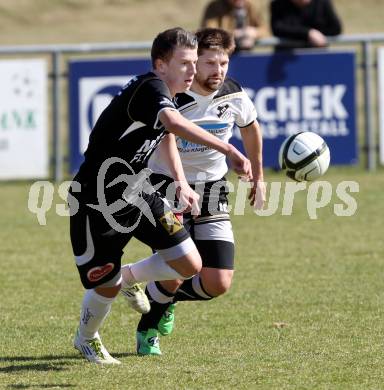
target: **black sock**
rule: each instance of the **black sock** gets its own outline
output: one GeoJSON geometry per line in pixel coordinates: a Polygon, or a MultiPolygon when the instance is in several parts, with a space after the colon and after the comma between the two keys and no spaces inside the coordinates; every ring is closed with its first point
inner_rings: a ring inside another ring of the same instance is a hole
{"type": "Polygon", "coordinates": [[[174,301],[186,301],[205,300],[209,300],[214,298],[206,292],[203,287],[200,279],[200,275],[198,274],[189,279],[185,280],[179,288],[175,294],[174,301]]]}
{"type": "Polygon", "coordinates": [[[161,286],[159,282],[150,282],[147,286],[145,292],[151,304],[151,310],[147,313],[142,315],[137,327],[137,331],[146,331],[151,328],[152,329],[157,329],[158,323],[165,312],[174,299],[174,294],[168,292],[161,286]]]}

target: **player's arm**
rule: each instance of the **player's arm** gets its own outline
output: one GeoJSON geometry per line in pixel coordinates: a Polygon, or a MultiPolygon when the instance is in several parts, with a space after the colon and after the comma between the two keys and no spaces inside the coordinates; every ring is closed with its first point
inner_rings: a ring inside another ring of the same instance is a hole
{"type": "Polygon", "coordinates": [[[169,169],[171,175],[174,181],[181,181],[186,182],[186,180],[179,153],[177,149],[175,137],[173,134],[167,134],[161,142],[158,148],[159,156],[167,165],[169,169]]]}
{"type": "Polygon", "coordinates": [[[262,148],[262,135],[259,123],[256,120],[248,126],[241,128],[240,129],[241,134],[245,150],[251,164],[253,183],[253,187],[249,196],[252,205],[259,209],[263,207],[265,200],[265,189],[263,169],[262,148]]]}
{"type": "Polygon", "coordinates": [[[187,212],[192,210],[193,215],[199,214],[199,195],[191,188],[186,180],[179,152],[178,153],[175,137],[173,134],[167,134],[161,142],[158,148],[159,156],[167,165],[176,185],[176,193],[183,210],[183,211],[187,212]]]}
{"type": "Polygon", "coordinates": [[[127,112],[131,119],[142,122],[155,129],[160,129],[163,125],[167,131],[187,140],[198,144],[202,144],[217,150],[226,155],[231,162],[233,168],[237,173],[249,176],[251,172],[249,160],[244,156],[234,147],[223,142],[183,117],[177,110],[173,103],[169,94],[169,90],[166,86],[164,82],[159,79],[152,79],[141,84],[135,94],[128,103],[127,112]]]}
{"type": "Polygon", "coordinates": [[[243,155],[233,146],[222,141],[185,118],[177,111],[165,109],[160,112],[159,118],[163,125],[165,126],[166,130],[182,138],[197,144],[202,144],[214,149],[226,155],[231,162],[232,167],[236,173],[250,177],[251,171],[249,160],[243,155]]]}

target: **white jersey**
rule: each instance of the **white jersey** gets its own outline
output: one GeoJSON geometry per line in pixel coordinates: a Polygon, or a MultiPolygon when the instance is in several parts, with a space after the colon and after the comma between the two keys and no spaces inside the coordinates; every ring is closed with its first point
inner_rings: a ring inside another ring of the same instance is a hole
{"type": "MultiPolygon", "coordinates": [[[[183,116],[217,137],[227,144],[233,133],[234,126],[245,127],[253,123],[257,116],[254,105],[246,93],[236,81],[227,78],[219,90],[207,96],[200,95],[190,91],[176,95],[175,102],[176,106],[183,116]]],[[[192,184],[201,181],[213,181],[221,179],[228,171],[225,157],[222,153],[203,145],[193,143],[176,136],[177,145],[187,181],[192,184]]],[[[159,151],[155,150],[148,163],[148,167],[154,172],[171,176],[168,167],[159,156],[159,151]]]]}

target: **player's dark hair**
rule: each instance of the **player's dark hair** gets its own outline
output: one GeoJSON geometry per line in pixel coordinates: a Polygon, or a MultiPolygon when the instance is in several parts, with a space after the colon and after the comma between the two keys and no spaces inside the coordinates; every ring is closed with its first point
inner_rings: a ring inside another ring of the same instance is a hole
{"type": "Polygon", "coordinates": [[[197,48],[197,39],[195,35],[191,32],[185,30],[179,27],[169,29],[157,35],[153,42],[151,52],[152,65],[155,69],[155,62],[158,58],[166,62],[171,58],[174,51],[176,47],[188,48],[193,49],[197,48]]]}
{"type": "Polygon", "coordinates": [[[235,43],[234,38],[232,34],[222,29],[216,28],[204,28],[197,31],[196,35],[198,42],[198,55],[202,54],[203,50],[208,49],[221,50],[225,52],[229,56],[234,52],[235,48],[235,43]]]}

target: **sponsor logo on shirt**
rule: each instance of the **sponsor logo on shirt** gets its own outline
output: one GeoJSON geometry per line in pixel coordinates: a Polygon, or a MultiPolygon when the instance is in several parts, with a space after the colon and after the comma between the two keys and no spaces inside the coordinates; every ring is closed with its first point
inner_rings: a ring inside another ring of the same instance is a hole
{"type": "MultiPolygon", "coordinates": [[[[177,138],[177,145],[180,152],[200,152],[212,149],[206,146],[188,141],[181,138],[177,138]]],[[[204,124],[198,123],[199,126],[208,132],[218,137],[227,133],[229,125],[230,124],[222,122],[224,123],[212,123],[204,124]]]]}
{"type": "Polygon", "coordinates": [[[134,156],[130,161],[130,163],[137,163],[144,162],[150,155],[160,142],[165,136],[165,134],[163,133],[160,135],[155,139],[154,140],[150,139],[145,140],[144,142],[136,152],[134,156]]]}

